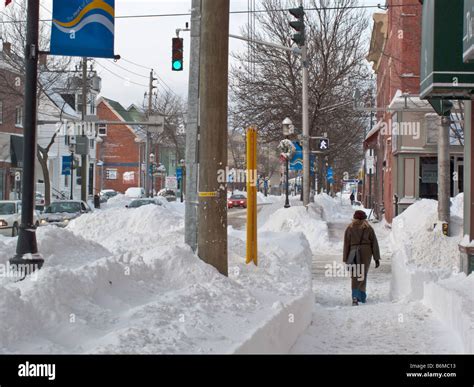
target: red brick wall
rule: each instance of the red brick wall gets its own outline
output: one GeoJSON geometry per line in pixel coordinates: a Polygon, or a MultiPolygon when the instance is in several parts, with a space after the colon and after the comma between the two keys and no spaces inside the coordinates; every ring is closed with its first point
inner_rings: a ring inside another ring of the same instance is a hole
{"type": "MultiPolygon", "coordinates": [[[[129,188],[139,186],[139,144],[135,142],[135,135],[127,125],[108,125],[106,137],[102,137],[103,142],[97,144],[97,159],[103,161],[105,164],[103,168],[104,174],[103,178],[101,177],[102,171],[102,167],[97,167],[96,174],[96,187],[104,189],[112,189],[117,191],[123,193],[129,188]],[[117,180],[106,180],[106,169],[117,169],[117,180]],[[124,181],[124,174],[127,172],[134,172],[134,181],[124,181]]],[[[113,121],[122,121],[109,107],[106,103],[101,102],[97,108],[97,114],[100,120],[113,121]]]]}
{"type": "MultiPolygon", "coordinates": [[[[387,5],[404,5],[400,7],[389,7],[388,14],[388,36],[383,55],[377,75],[377,106],[386,107],[390,104],[397,90],[412,94],[419,94],[420,81],[421,25],[422,6],[417,1],[409,0],[389,0],[387,5]],[[417,6],[408,6],[413,4],[417,6]]],[[[392,168],[393,160],[389,134],[381,137],[381,147],[378,153],[386,156],[386,165],[383,172],[383,182],[384,188],[383,199],[385,210],[385,216],[388,222],[391,222],[394,216],[393,199],[393,181],[392,168]]],[[[391,118],[391,113],[378,112],[378,119],[388,123],[391,118]]]]}
{"type": "Polygon", "coordinates": [[[0,68],[0,100],[3,104],[3,119],[1,124],[0,122],[0,132],[13,133],[21,134],[24,130],[15,126],[16,110],[17,106],[23,106],[23,91],[24,85],[22,81],[17,81],[17,75],[0,68]]]}

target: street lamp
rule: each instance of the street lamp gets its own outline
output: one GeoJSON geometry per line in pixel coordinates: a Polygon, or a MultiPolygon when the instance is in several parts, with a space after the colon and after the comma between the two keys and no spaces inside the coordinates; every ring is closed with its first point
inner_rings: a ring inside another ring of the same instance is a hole
{"type": "MultiPolygon", "coordinates": [[[[290,208],[291,206],[289,200],[289,168],[290,152],[286,152],[283,149],[283,153],[286,153],[285,158],[285,194],[286,196],[284,208],[290,208]]],[[[289,136],[294,133],[294,127],[292,122],[290,118],[286,117],[282,123],[283,129],[283,134],[287,142],[289,136]]]]}

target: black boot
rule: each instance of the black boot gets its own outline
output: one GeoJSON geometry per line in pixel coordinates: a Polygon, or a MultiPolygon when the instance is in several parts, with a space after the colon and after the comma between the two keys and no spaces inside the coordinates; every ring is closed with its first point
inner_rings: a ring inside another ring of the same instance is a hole
{"type": "Polygon", "coordinates": [[[359,302],[358,298],[354,297],[352,302],[352,306],[358,306],[359,304],[359,302]]]}

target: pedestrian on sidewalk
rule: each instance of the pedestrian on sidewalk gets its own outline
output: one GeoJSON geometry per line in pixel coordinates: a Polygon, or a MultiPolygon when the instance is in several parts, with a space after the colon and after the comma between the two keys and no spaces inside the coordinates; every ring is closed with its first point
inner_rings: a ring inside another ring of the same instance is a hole
{"type": "Polygon", "coordinates": [[[351,205],[353,206],[355,201],[355,196],[353,191],[350,196],[351,205]]]}
{"type": "Polygon", "coordinates": [[[348,267],[351,273],[352,289],[352,297],[353,305],[358,305],[360,302],[365,303],[367,298],[366,289],[367,281],[367,277],[372,258],[373,256],[377,269],[380,265],[380,250],[375,232],[367,220],[367,214],[363,211],[359,210],[355,212],[352,223],[346,229],[344,238],[343,261],[348,267]]]}

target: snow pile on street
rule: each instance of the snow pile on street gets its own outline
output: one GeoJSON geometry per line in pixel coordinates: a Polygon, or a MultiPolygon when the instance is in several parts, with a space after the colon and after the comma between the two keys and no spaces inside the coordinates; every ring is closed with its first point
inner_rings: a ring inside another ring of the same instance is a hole
{"type": "Polygon", "coordinates": [[[280,208],[273,213],[260,228],[260,231],[267,231],[291,233],[303,233],[310,245],[313,254],[329,249],[328,227],[326,222],[320,219],[320,215],[314,206],[305,207],[301,206],[293,206],[289,208],[280,208]]]}
{"type": "Polygon", "coordinates": [[[459,271],[460,262],[458,246],[462,238],[462,234],[453,227],[451,237],[444,236],[439,227],[435,228],[437,221],[437,202],[433,200],[422,200],[412,205],[393,221],[392,236],[392,248],[394,252],[392,260],[392,268],[393,272],[391,288],[392,298],[397,299],[407,297],[413,299],[422,299],[424,283],[446,278],[459,271]]]}
{"type": "Polygon", "coordinates": [[[454,216],[459,218],[463,218],[464,216],[464,194],[462,193],[451,199],[451,205],[450,210],[452,218],[454,216]]]}
{"type": "Polygon", "coordinates": [[[336,222],[341,221],[346,221],[352,217],[354,211],[351,206],[349,201],[344,201],[344,199],[338,198],[334,198],[324,193],[315,196],[314,201],[314,206],[320,213],[321,218],[326,221],[336,222]]]}
{"type": "Polygon", "coordinates": [[[431,308],[437,316],[442,320],[453,330],[458,334],[461,339],[465,353],[474,353],[474,275],[466,276],[463,272],[447,279],[436,282],[432,282],[425,284],[424,304],[431,308]]]}
{"type": "MultiPolygon", "coordinates": [[[[17,283],[3,279],[0,283],[0,353],[221,353],[244,352],[286,352],[310,322],[313,297],[311,289],[311,254],[308,243],[302,234],[264,232],[260,237],[259,267],[245,264],[245,233],[231,232],[229,243],[229,279],[199,259],[183,242],[183,218],[178,203],[164,207],[150,205],[135,209],[125,209],[119,199],[112,202],[112,208],[93,212],[76,219],[65,229],[50,227],[40,228],[38,232],[39,247],[46,264],[37,274],[17,283]]],[[[16,239],[0,239],[0,256],[3,263],[13,255],[16,239]]]]}

